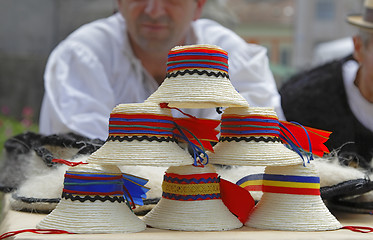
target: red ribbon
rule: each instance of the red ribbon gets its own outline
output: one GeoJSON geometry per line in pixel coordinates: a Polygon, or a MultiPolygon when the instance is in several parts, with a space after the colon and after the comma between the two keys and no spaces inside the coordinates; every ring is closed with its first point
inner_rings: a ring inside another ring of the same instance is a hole
{"type": "Polygon", "coordinates": [[[214,152],[211,142],[218,142],[219,140],[216,135],[220,132],[215,129],[219,126],[220,122],[219,120],[207,119],[200,119],[193,116],[184,112],[177,108],[169,107],[167,103],[161,103],[160,106],[162,108],[174,109],[180,112],[189,118],[174,118],[175,123],[181,127],[188,130],[183,132],[190,141],[195,144],[199,146],[197,139],[201,142],[202,146],[207,150],[214,152]],[[191,133],[187,132],[190,131],[191,133]]]}
{"type": "Polygon", "coordinates": [[[82,164],[89,164],[85,162],[72,162],[67,160],[61,159],[53,159],[52,162],[64,164],[68,166],[74,167],[75,166],[82,164]]]}
{"type": "MultiPolygon", "coordinates": [[[[312,153],[320,157],[321,157],[326,153],[331,153],[328,149],[324,144],[329,138],[329,137],[332,132],[318,129],[304,126],[302,126],[306,129],[311,142],[312,148],[312,153]]],[[[309,152],[310,148],[307,135],[304,129],[300,126],[296,124],[285,121],[279,121],[295,136],[296,140],[290,135],[286,135],[298,146],[297,142],[299,143],[301,148],[309,152]]]]}
{"type": "Polygon", "coordinates": [[[255,205],[255,201],[252,197],[250,193],[246,190],[238,185],[223,179],[220,179],[220,188],[221,198],[223,202],[228,209],[232,213],[244,224],[247,220],[251,212],[255,205]]]}
{"type": "Polygon", "coordinates": [[[67,231],[55,229],[24,229],[22,230],[12,231],[5,233],[1,235],[0,236],[0,240],[8,238],[16,235],[21,233],[28,232],[39,234],[76,234],[67,231]]]}
{"type": "Polygon", "coordinates": [[[356,226],[344,226],[340,229],[345,229],[350,230],[356,232],[364,233],[368,233],[373,232],[373,228],[372,227],[356,226]]]}

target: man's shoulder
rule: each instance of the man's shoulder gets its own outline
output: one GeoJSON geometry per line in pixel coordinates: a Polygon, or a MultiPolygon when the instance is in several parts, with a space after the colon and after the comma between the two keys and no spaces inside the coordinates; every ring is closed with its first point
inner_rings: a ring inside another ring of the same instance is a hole
{"type": "Polygon", "coordinates": [[[123,18],[120,17],[118,13],[113,15],[106,18],[99,19],[83,25],[70,34],[66,39],[68,41],[74,41],[81,42],[87,44],[93,43],[95,42],[99,44],[105,44],[109,42],[118,41],[122,35],[120,33],[122,32],[125,24],[123,18]]]}
{"type": "Polygon", "coordinates": [[[339,87],[343,85],[342,68],[343,63],[350,57],[347,57],[342,59],[333,61],[317,67],[307,70],[302,71],[290,77],[288,81],[284,83],[280,90],[280,93],[285,94],[289,92],[294,92],[295,90],[300,94],[304,91],[310,92],[314,89],[320,89],[328,86],[329,90],[333,89],[338,86],[339,87]]]}

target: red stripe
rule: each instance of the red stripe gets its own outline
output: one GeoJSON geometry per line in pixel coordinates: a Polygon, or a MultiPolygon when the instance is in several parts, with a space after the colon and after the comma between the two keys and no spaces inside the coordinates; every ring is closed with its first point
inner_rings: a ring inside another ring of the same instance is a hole
{"type": "Polygon", "coordinates": [[[267,133],[263,134],[265,133],[257,134],[259,133],[253,134],[240,134],[234,133],[236,134],[228,133],[222,133],[221,136],[224,137],[235,137],[239,136],[243,137],[248,136],[256,136],[261,137],[265,136],[272,137],[277,137],[280,135],[276,134],[267,133]]]}
{"type": "Polygon", "coordinates": [[[262,191],[263,187],[262,185],[247,185],[249,186],[245,186],[244,189],[246,189],[248,191],[262,191]]]}
{"type": "Polygon", "coordinates": [[[109,195],[123,195],[124,193],[123,191],[107,192],[108,193],[98,192],[91,192],[79,191],[75,191],[71,190],[63,189],[63,192],[75,194],[82,195],[106,195],[104,196],[109,195]]]}
{"type": "Polygon", "coordinates": [[[138,118],[149,119],[157,119],[168,120],[172,121],[173,119],[172,117],[163,115],[149,114],[118,114],[112,113],[111,115],[110,113],[110,118],[117,118],[134,119],[138,118]]]}
{"type": "MultiPolygon", "coordinates": [[[[225,68],[229,68],[226,65],[213,62],[204,62],[192,61],[188,61],[190,62],[186,62],[178,63],[180,62],[174,63],[170,63],[166,66],[170,67],[177,66],[181,64],[203,64],[211,66],[213,69],[213,66],[217,66],[225,68]]],[[[190,67],[188,66],[182,66],[185,67],[190,67]]],[[[172,69],[177,69],[175,68],[174,68],[172,69]]],[[[197,66],[196,68],[198,68],[197,66]]]]}
{"type": "Polygon", "coordinates": [[[229,118],[242,119],[257,119],[264,120],[262,119],[266,120],[264,119],[273,120],[278,120],[278,118],[276,117],[271,117],[255,116],[248,116],[250,117],[246,116],[232,115],[224,115],[226,116],[222,116],[222,120],[225,119],[229,118]]]}
{"type": "Polygon", "coordinates": [[[135,125],[152,126],[160,127],[173,128],[174,126],[174,124],[172,123],[168,123],[150,122],[142,122],[140,121],[136,122],[132,122],[114,121],[109,121],[109,125],[117,125],[126,126],[135,125]]]}
{"type": "Polygon", "coordinates": [[[214,173],[195,174],[187,175],[181,175],[173,173],[166,173],[165,175],[169,177],[181,179],[185,178],[186,179],[194,179],[192,178],[199,179],[216,178],[218,177],[218,174],[214,173]]]}
{"type": "MultiPolygon", "coordinates": [[[[208,63],[210,62],[200,61],[197,60],[207,60],[221,62],[220,65],[228,67],[227,66],[228,62],[226,58],[220,57],[199,55],[193,55],[191,56],[181,56],[169,57],[168,60],[167,66],[171,66],[174,64],[181,64],[186,63],[184,64],[191,63],[208,63]],[[171,61],[182,61],[184,62],[180,62],[174,63],[171,61]],[[184,61],[187,60],[189,61],[184,61]]],[[[220,63],[212,62],[211,63],[215,64],[219,64],[220,63]]]]}
{"type": "Polygon", "coordinates": [[[72,175],[68,173],[67,172],[64,176],[67,178],[77,179],[92,180],[113,180],[122,179],[122,176],[121,175],[117,176],[109,177],[92,177],[76,175],[72,175]]]}
{"type": "MultiPolygon", "coordinates": [[[[214,70],[227,73],[229,72],[219,69],[213,69],[209,67],[199,67],[195,69],[205,69],[210,71],[214,71],[214,70]]],[[[174,71],[186,69],[190,69],[190,67],[180,67],[178,68],[174,68],[171,70],[168,71],[174,71]]]]}
{"type": "Polygon", "coordinates": [[[253,125],[264,126],[275,127],[279,127],[279,124],[277,123],[260,122],[252,121],[225,121],[222,123],[222,127],[226,126],[227,125],[238,125],[236,126],[243,125],[253,125]]]}
{"type": "Polygon", "coordinates": [[[238,125],[235,127],[226,127],[222,126],[221,129],[222,130],[226,130],[243,131],[258,130],[267,131],[271,130],[274,131],[281,131],[277,128],[267,128],[251,127],[241,127],[238,125]]]}
{"type": "Polygon", "coordinates": [[[227,52],[221,49],[213,48],[196,48],[198,49],[193,48],[191,49],[182,49],[172,50],[168,53],[170,54],[189,53],[218,53],[222,54],[227,55],[227,52]]]}
{"type": "Polygon", "coordinates": [[[301,195],[320,195],[320,191],[319,189],[301,188],[282,187],[273,186],[263,186],[263,192],[272,193],[292,194],[301,195]]]}

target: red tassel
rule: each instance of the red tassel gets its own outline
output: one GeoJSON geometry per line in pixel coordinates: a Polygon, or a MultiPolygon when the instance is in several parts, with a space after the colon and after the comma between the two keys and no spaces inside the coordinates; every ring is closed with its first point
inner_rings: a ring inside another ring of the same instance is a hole
{"type": "Polygon", "coordinates": [[[61,159],[53,159],[52,162],[64,164],[68,166],[74,167],[75,166],[82,164],[89,164],[85,162],[72,162],[67,160],[61,159]]]}
{"type": "Polygon", "coordinates": [[[223,179],[220,179],[220,191],[222,200],[225,205],[243,224],[246,222],[251,212],[255,205],[255,202],[250,193],[246,190],[238,185],[223,179]]]}

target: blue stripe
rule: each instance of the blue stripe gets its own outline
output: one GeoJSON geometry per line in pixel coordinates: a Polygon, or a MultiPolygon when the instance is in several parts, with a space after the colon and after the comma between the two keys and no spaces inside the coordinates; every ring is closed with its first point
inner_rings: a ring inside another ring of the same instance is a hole
{"type": "Polygon", "coordinates": [[[126,133],[130,133],[137,134],[135,133],[148,134],[158,134],[156,135],[163,134],[173,134],[173,132],[165,131],[154,131],[138,130],[119,130],[115,129],[113,130],[109,130],[109,134],[115,134],[126,133]]]}
{"type": "Polygon", "coordinates": [[[222,122],[231,121],[239,121],[256,122],[273,123],[278,123],[279,125],[279,121],[278,120],[262,119],[249,119],[251,118],[246,119],[230,118],[226,118],[222,119],[222,122]]]}
{"type": "Polygon", "coordinates": [[[225,133],[242,134],[263,134],[267,133],[274,134],[278,134],[281,132],[274,130],[253,130],[243,131],[227,130],[221,129],[221,133],[225,133]]]}
{"type": "Polygon", "coordinates": [[[185,55],[190,56],[199,56],[199,55],[203,56],[207,56],[222,57],[226,59],[228,59],[228,56],[226,54],[218,53],[211,53],[195,52],[185,52],[181,53],[172,53],[168,55],[170,59],[170,57],[187,56],[185,55]]]}
{"type": "Polygon", "coordinates": [[[185,67],[192,68],[200,68],[198,67],[205,68],[210,68],[222,70],[228,72],[228,68],[226,67],[219,66],[215,65],[203,64],[178,64],[173,66],[167,67],[167,71],[171,70],[175,68],[185,67]]]}

